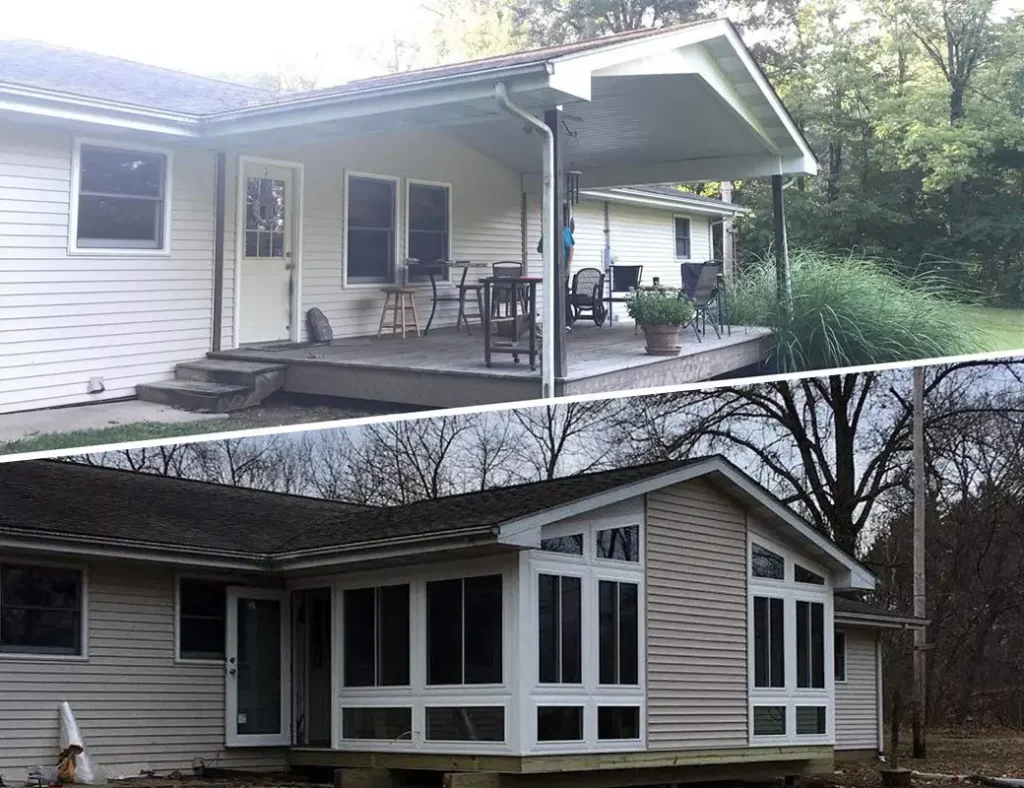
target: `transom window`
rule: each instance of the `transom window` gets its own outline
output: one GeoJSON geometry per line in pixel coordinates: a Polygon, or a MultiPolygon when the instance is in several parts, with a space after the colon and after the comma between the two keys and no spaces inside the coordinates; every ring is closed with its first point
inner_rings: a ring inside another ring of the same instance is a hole
{"type": "Polygon", "coordinates": [[[681,259],[689,259],[691,256],[691,222],[689,218],[683,217],[675,217],[674,221],[675,241],[675,250],[676,258],[681,259]]]}
{"type": "Polygon", "coordinates": [[[77,143],[77,171],[73,185],[72,203],[74,224],[74,245],[77,250],[115,250],[166,251],[167,242],[169,154],[157,151],[82,143],[77,143]]]}
{"type": "Polygon", "coordinates": [[[81,656],[83,652],[83,576],[82,570],[25,564],[3,563],[0,567],[0,653],[15,654],[81,656]]]}
{"type": "Polygon", "coordinates": [[[410,596],[408,583],[385,586],[345,590],[343,600],[344,622],[344,683],[346,687],[409,686],[410,660],[410,596]]]}
{"type": "Polygon", "coordinates": [[[429,582],[426,584],[427,624],[427,685],[476,684],[497,684],[502,682],[502,578],[500,574],[429,582]]]}
{"type": "Polygon", "coordinates": [[[813,585],[825,585],[825,580],[823,576],[804,567],[798,564],[794,564],[794,578],[795,582],[813,585]]]}
{"type": "Polygon", "coordinates": [[[639,525],[600,530],[596,534],[596,549],[598,558],[635,562],[639,562],[639,525]]]}
{"type": "Polygon", "coordinates": [[[407,250],[408,256],[427,263],[450,258],[450,187],[443,185],[426,184],[409,181],[407,185],[408,203],[408,227],[407,250]]]}
{"type": "Polygon", "coordinates": [[[638,586],[632,583],[601,580],[598,584],[599,630],[599,683],[605,685],[638,685],[638,586]]]}
{"type": "Polygon", "coordinates": [[[227,596],[225,583],[215,581],[181,578],[178,587],[178,657],[183,660],[223,660],[225,656],[225,643],[227,596]]]}
{"type": "Polygon", "coordinates": [[[583,534],[573,534],[571,535],[541,539],[541,551],[553,552],[572,555],[583,555],[583,534]]]}
{"type": "Polygon", "coordinates": [[[783,580],[785,576],[785,563],[783,558],[776,553],[755,543],[752,545],[751,572],[754,577],[783,580]]]}
{"type": "Polygon", "coordinates": [[[245,256],[262,258],[283,257],[285,253],[285,181],[271,178],[249,177],[246,183],[246,207],[245,256]]]}
{"type": "Polygon", "coordinates": [[[582,659],[581,620],[582,614],[581,581],[579,577],[539,574],[539,681],[543,683],[580,683],[582,679],[582,659]]]}
{"type": "Polygon", "coordinates": [[[348,175],[346,181],[346,274],[348,283],[389,283],[395,281],[397,194],[396,180],[377,177],[348,175]]]}

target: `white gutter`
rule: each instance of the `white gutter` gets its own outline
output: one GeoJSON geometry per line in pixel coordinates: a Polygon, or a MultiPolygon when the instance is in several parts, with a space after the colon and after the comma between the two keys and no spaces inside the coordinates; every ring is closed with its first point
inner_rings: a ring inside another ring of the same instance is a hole
{"type": "Polygon", "coordinates": [[[684,209],[688,212],[721,217],[732,217],[748,213],[750,209],[730,203],[723,203],[719,206],[704,201],[690,200],[684,195],[678,198],[666,195],[662,196],[634,191],[626,187],[618,188],[612,187],[607,189],[581,190],[580,194],[581,198],[590,200],[651,207],[679,211],[684,209]]]}
{"type": "Polygon", "coordinates": [[[495,100],[508,113],[523,120],[529,127],[538,131],[545,140],[544,171],[544,183],[542,193],[543,280],[542,285],[542,356],[541,360],[542,382],[542,397],[548,399],[554,397],[554,348],[556,327],[555,316],[555,257],[558,240],[554,238],[555,185],[554,180],[554,135],[546,124],[510,101],[505,83],[499,82],[494,86],[495,100]]]}

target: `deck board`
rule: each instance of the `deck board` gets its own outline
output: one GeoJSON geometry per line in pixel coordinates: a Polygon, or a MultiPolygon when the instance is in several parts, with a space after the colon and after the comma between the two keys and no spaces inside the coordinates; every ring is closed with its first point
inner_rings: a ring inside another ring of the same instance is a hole
{"type": "MultiPolygon", "coordinates": [[[[211,357],[288,364],[285,391],[435,407],[447,407],[528,400],[540,397],[540,369],[531,371],[525,353],[517,365],[509,355],[494,355],[490,369],[484,365],[482,333],[478,330],[471,336],[443,327],[418,338],[364,337],[337,339],[326,345],[282,345],[274,347],[244,348],[216,353],[211,357]]],[[[635,334],[631,322],[602,328],[579,322],[567,336],[568,373],[560,394],[609,393],[615,391],[698,382],[748,367],[764,358],[767,329],[734,327],[731,336],[716,337],[710,332],[698,342],[692,330],[684,332],[679,357],[656,357],[645,354],[643,334],[635,334]]]]}

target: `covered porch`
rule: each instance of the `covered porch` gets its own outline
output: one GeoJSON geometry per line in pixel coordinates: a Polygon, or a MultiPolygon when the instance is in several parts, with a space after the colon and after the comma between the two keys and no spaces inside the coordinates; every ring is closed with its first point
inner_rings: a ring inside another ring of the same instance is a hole
{"type": "MultiPolygon", "coordinates": [[[[431,407],[450,407],[530,400],[540,397],[540,370],[531,370],[525,351],[516,364],[510,355],[495,356],[489,368],[484,365],[483,333],[477,328],[472,335],[450,328],[433,329],[425,336],[402,338],[367,336],[336,339],[328,344],[292,343],[241,348],[210,354],[217,359],[285,365],[284,392],[361,399],[431,407]]],[[[675,357],[645,355],[643,333],[635,334],[632,322],[621,322],[600,328],[580,321],[565,338],[568,371],[554,392],[559,396],[667,386],[702,381],[755,367],[763,360],[771,333],[763,328],[733,327],[718,337],[710,330],[698,340],[691,328],[681,334],[681,352],[675,357]]]]}

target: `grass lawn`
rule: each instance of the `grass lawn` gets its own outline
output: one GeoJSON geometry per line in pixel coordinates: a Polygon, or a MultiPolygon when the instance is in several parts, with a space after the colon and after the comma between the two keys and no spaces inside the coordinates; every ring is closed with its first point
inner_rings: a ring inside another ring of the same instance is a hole
{"type": "Polygon", "coordinates": [[[983,330],[986,336],[986,350],[993,351],[1024,349],[1024,310],[1005,309],[989,307],[973,306],[967,308],[969,314],[977,321],[976,325],[983,330]]]}
{"type": "Polygon", "coordinates": [[[319,398],[301,398],[275,396],[258,406],[236,413],[228,414],[227,418],[167,424],[155,422],[124,424],[97,429],[37,434],[17,441],[0,444],[0,455],[55,450],[159,439],[298,424],[316,423],[391,413],[405,412],[403,407],[373,403],[330,402],[319,398]]]}

